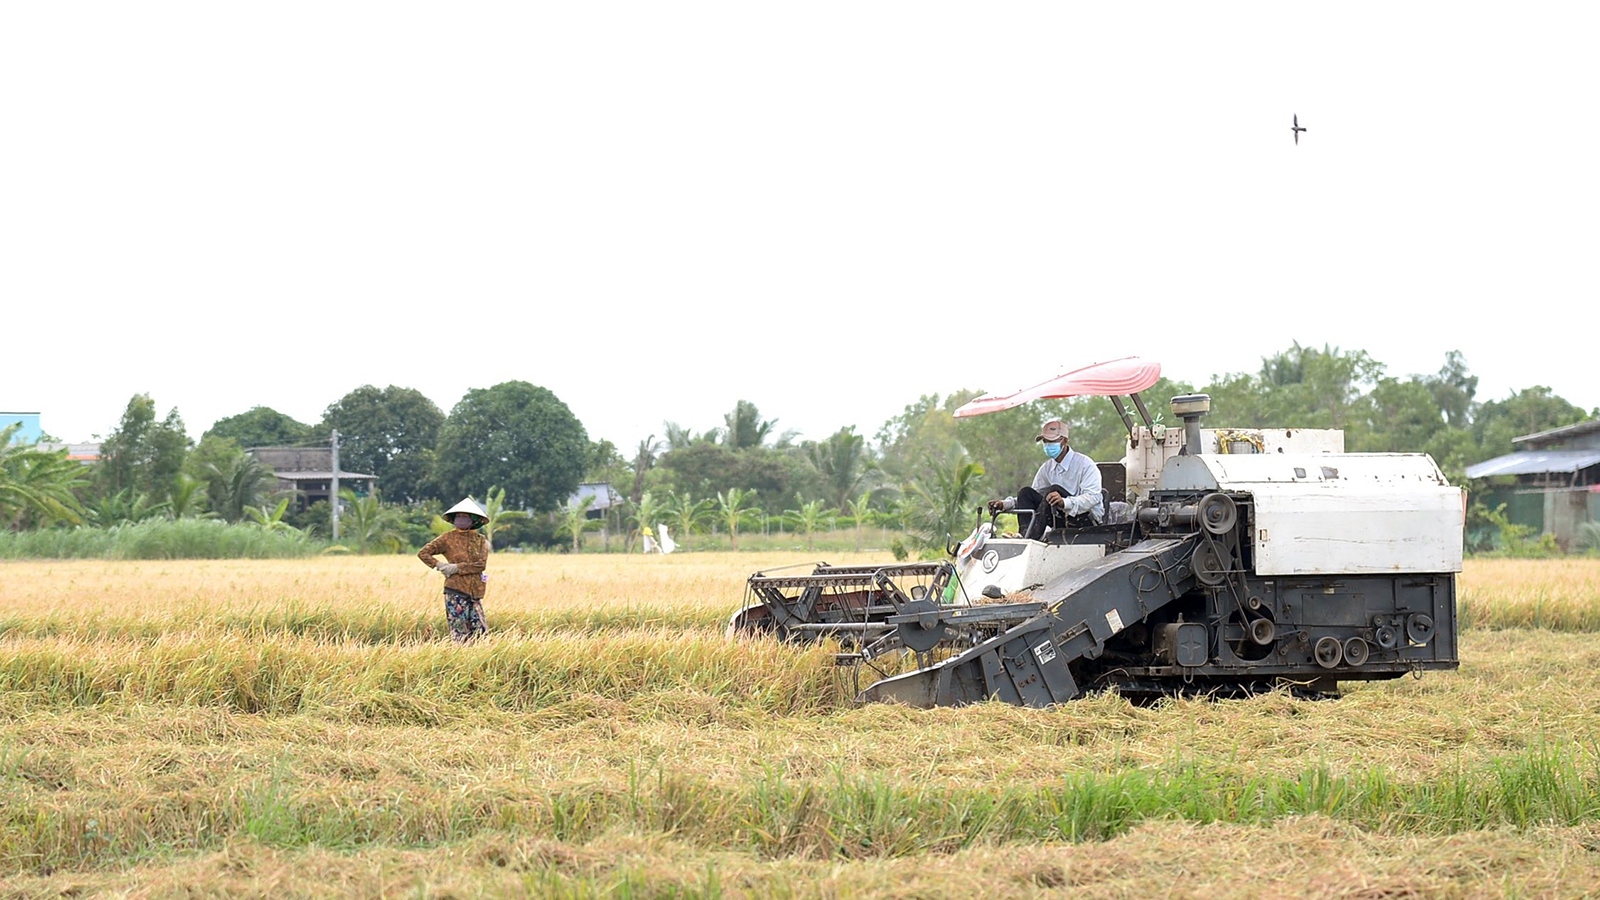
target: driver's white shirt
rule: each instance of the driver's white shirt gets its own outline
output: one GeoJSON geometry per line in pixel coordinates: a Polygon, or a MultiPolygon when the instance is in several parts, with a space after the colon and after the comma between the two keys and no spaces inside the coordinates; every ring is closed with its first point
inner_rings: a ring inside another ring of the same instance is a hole
{"type": "MultiPolygon", "coordinates": [[[[1063,487],[1072,495],[1066,498],[1066,511],[1069,516],[1088,513],[1095,522],[1102,522],[1104,516],[1101,475],[1096,464],[1086,456],[1069,448],[1060,458],[1053,460],[1047,459],[1040,467],[1032,483],[1032,488],[1042,494],[1053,486],[1063,487]]],[[[1005,510],[1015,509],[1015,497],[1009,497],[1004,500],[1005,510]]]]}

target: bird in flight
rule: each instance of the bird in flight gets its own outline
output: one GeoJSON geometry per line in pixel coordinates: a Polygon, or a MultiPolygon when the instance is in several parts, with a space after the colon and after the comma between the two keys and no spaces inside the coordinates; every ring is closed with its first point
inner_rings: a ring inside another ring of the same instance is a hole
{"type": "Polygon", "coordinates": [[[1298,118],[1297,114],[1294,114],[1292,131],[1294,132],[1294,139],[1297,146],[1299,133],[1306,131],[1307,129],[1298,125],[1298,118]]]}

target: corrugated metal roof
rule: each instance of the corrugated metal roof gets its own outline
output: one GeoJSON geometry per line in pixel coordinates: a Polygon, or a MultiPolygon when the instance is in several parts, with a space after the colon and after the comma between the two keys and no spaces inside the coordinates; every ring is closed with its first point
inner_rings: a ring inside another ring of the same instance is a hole
{"type": "MultiPolygon", "coordinates": [[[[295,471],[275,472],[276,477],[286,480],[331,480],[333,474],[331,470],[322,471],[295,471]]],[[[376,480],[376,475],[340,471],[339,476],[340,480],[355,479],[376,480]]]]}
{"type": "Polygon", "coordinates": [[[1586,421],[1513,438],[1513,443],[1530,443],[1536,446],[1553,442],[1562,439],[1586,435],[1600,430],[1600,419],[1591,419],[1586,421]]]}
{"type": "Polygon", "coordinates": [[[1467,467],[1466,474],[1469,479],[1503,475],[1518,475],[1560,473],[1573,473],[1585,468],[1600,464],[1600,450],[1548,450],[1515,452],[1467,467]]]}

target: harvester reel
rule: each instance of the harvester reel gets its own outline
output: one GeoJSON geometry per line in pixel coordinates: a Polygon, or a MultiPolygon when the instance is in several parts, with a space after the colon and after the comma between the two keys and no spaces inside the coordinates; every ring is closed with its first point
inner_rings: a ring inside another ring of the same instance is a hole
{"type": "Polygon", "coordinates": [[[949,626],[939,619],[940,606],[931,600],[921,599],[906,603],[900,608],[899,615],[917,615],[918,620],[902,621],[897,626],[897,634],[903,645],[917,652],[927,652],[950,637],[949,626]]]}
{"type": "Polygon", "coordinates": [[[1224,535],[1229,533],[1236,527],[1238,515],[1236,505],[1231,497],[1220,493],[1211,493],[1202,498],[1199,505],[1199,517],[1205,530],[1214,535],[1224,535]]]}

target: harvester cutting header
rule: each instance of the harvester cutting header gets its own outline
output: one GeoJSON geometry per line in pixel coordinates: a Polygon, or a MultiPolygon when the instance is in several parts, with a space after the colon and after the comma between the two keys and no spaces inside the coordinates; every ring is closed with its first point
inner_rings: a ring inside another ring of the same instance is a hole
{"type": "Polygon", "coordinates": [[[858,699],[896,701],[924,707],[990,700],[1040,707],[1106,688],[1141,697],[1197,692],[1234,696],[1284,686],[1302,693],[1333,694],[1339,681],[1372,680],[1457,667],[1456,575],[1461,571],[1464,497],[1425,453],[1345,453],[1340,430],[1202,427],[1211,402],[1203,393],[1170,399],[1179,428],[1156,423],[1140,394],[1159,380],[1159,364],[1131,358],[1080,368],[1025,390],[977,398],[956,411],[958,417],[986,414],[1042,399],[1106,395],[1128,430],[1124,459],[1098,465],[1103,494],[1099,522],[1078,517],[1031,530],[1038,538],[998,536],[995,511],[945,561],[844,567],[820,565],[808,573],[757,573],[749,579],[750,602],[729,622],[732,633],[769,632],[791,640],[837,639],[848,652],[840,659],[868,664],[891,651],[914,651],[919,667],[869,685],[858,699]]]}

